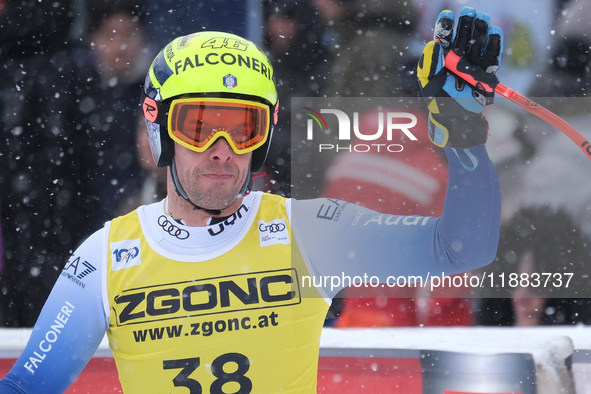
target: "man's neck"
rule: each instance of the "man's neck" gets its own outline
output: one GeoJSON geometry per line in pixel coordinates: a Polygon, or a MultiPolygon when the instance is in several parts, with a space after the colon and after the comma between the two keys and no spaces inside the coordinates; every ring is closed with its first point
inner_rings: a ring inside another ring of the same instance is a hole
{"type": "Polygon", "coordinates": [[[226,208],[222,210],[219,215],[213,215],[202,209],[197,209],[181,197],[174,193],[168,195],[164,203],[165,212],[176,220],[188,226],[204,226],[210,224],[210,219],[214,221],[217,218],[223,218],[231,215],[242,205],[242,198],[236,201],[226,208]]]}

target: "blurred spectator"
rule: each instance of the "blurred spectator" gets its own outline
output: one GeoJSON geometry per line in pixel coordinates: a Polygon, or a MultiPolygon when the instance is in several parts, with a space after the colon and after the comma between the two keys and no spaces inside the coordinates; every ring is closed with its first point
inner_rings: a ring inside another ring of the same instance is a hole
{"type": "MultiPolygon", "coordinates": [[[[416,76],[416,67],[422,46],[417,43],[417,30],[418,16],[417,5],[412,1],[395,0],[390,2],[350,0],[310,0],[316,8],[319,17],[324,24],[320,35],[326,49],[326,58],[330,68],[322,80],[326,79],[325,96],[350,98],[359,97],[418,97],[418,86],[416,76]]],[[[298,167],[292,170],[292,174],[306,174],[306,183],[301,185],[298,179],[292,180],[297,198],[317,198],[322,188],[324,174],[328,165],[334,158],[336,150],[312,159],[301,150],[293,158],[298,167]]],[[[362,110],[370,109],[372,101],[364,101],[362,110]]],[[[321,139],[331,137],[326,133],[317,137],[321,139]]],[[[309,58],[304,52],[303,59],[309,58]]]]}
{"type": "Polygon", "coordinates": [[[284,195],[290,195],[291,173],[291,154],[290,150],[291,140],[291,97],[320,97],[326,94],[329,65],[328,51],[322,39],[324,27],[310,1],[296,2],[287,0],[265,2],[265,45],[269,52],[274,69],[280,105],[278,122],[274,129],[273,144],[266,162],[268,174],[274,186],[271,190],[284,195]]]}
{"type": "MultiPolygon", "coordinates": [[[[584,248],[591,238],[591,191],[586,182],[577,182],[588,177],[589,161],[570,140],[553,126],[529,114],[521,112],[514,138],[521,148],[521,153],[502,165],[497,164],[503,197],[503,215],[505,223],[501,233],[497,266],[504,264],[503,272],[562,272],[589,260],[589,252],[584,248]]],[[[588,19],[591,15],[591,0],[574,1],[554,1],[557,19],[552,29],[552,40],[548,46],[549,51],[526,95],[556,113],[590,139],[591,135],[587,131],[589,122],[588,111],[591,106],[591,40],[588,34],[588,19]]],[[[584,299],[552,298],[552,294],[532,293],[532,289],[518,288],[513,298],[483,299],[478,315],[478,324],[493,325],[534,325],[591,323],[589,300],[584,299]]],[[[488,119],[499,120],[500,115],[488,119]]],[[[507,151],[507,144],[500,147],[507,151]]]]}
{"type": "Polygon", "coordinates": [[[260,45],[263,37],[263,18],[261,0],[226,0],[204,1],[180,0],[145,0],[136,3],[142,3],[147,12],[148,27],[150,40],[157,48],[162,48],[176,37],[204,30],[213,31],[222,31],[235,34],[248,39],[260,45]]]}
{"type": "MultiPolygon", "coordinates": [[[[537,73],[536,78],[527,92],[527,95],[565,119],[585,135],[588,123],[586,116],[591,96],[591,38],[588,32],[588,21],[591,16],[591,0],[576,0],[578,1],[559,2],[564,7],[556,24],[552,42],[550,43],[547,61],[537,73]]],[[[576,155],[563,155],[565,149],[572,148],[572,142],[554,127],[530,115],[527,115],[525,123],[516,136],[524,145],[529,156],[537,156],[543,159],[532,167],[538,167],[535,171],[542,170],[541,166],[552,167],[560,171],[570,170],[579,165],[576,155]]],[[[525,163],[524,170],[529,171],[529,163],[525,163]]],[[[565,177],[562,177],[562,181],[571,181],[565,177]]],[[[585,193],[586,196],[591,197],[591,193],[585,193]]],[[[552,194],[555,188],[550,188],[552,194]]]]}
{"type": "MultiPolygon", "coordinates": [[[[579,151],[570,139],[554,127],[535,117],[525,115],[524,126],[517,135],[529,149],[529,155],[523,158],[515,183],[516,187],[510,191],[521,206],[550,205],[555,211],[563,207],[587,235],[591,237],[591,188],[588,182],[576,182],[588,178],[590,162],[585,154],[579,151]]],[[[589,108],[591,108],[591,38],[588,32],[588,22],[591,17],[591,0],[580,0],[567,3],[557,24],[553,42],[550,49],[551,55],[546,66],[527,94],[560,116],[578,130],[582,135],[591,141],[591,133],[589,129],[589,108]]]]}
{"type": "MultiPolygon", "coordinates": [[[[0,282],[1,284],[1,279],[3,275],[4,267],[4,250],[2,230],[2,226],[0,225],[0,282]]],[[[1,324],[4,320],[3,306],[0,302],[0,322],[1,324]]],[[[0,213],[0,223],[1,225],[2,219],[1,210],[0,213]]],[[[1,203],[0,206],[1,208],[1,203]]]]}
{"type": "MultiPolygon", "coordinates": [[[[338,44],[333,50],[331,75],[335,76],[329,83],[329,95],[345,97],[417,97],[418,87],[415,74],[419,53],[415,52],[416,45],[419,10],[414,1],[397,1],[391,2],[350,0],[338,2],[315,0],[334,27],[338,44]]],[[[343,153],[337,156],[326,172],[326,183],[323,195],[347,200],[378,211],[402,215],[438,216],[442,208],[440,196],[444,194],[447,183],[445,159],[436,152],[428,141],[413,142],[383,141],[389,143],[402,143],[405,151],[398,153],[343,153]]],[[[420,293],[420,289],[408,287],[404,289],[364,289],[347,288],[343,293],[342,308],[337,302],[330,312],[339,316],[333,324],[337,327],[358,327],[439,325],[470,325],[472,321],[470,301],[461,297],[467,289],[444,290],[440,295],[420,293]]],[[[361,116],[359,129],[376,130],[377,109],[361,116]]],[[[419,123],[415,130],[427,130],[424,113],[418,113],[419,123]]]]}
{"type": "MultiPolygon", "coordinates": [[[[323,196],[341,199],[381,212],[402,215],[439,216],[442,212],[447,180],[447,163],[425,135],[419,137],[419,141],[409,141],[402,133],[393,141],[375,140],[374,144],[399,144],[405,148],[400,152],[393,153],[382,149],[378,152],[350,152],[340,153],[328,168],[323,196]]],[[[465,298],[468,288],[442,288],[431,294],[424,289],[408,286],[397,288],[360,288],[350,287],[344,290],[342,301],[336,298],[326,323],[338,328],[351,327],[452,326],[466,326],[472,324],[471,300],[465,298]]],[[[371,110],[361,115],[359,121],[359,130],[377,130],[380,113],[400,112],[401,108],[371,110]]],[[[403,112],[413,112],[419,120],[415,130],[426,130],[426,112],[404,108],[403,112]]],[[[353,140],[352,144],[364,141],[353,140]]]]}
{"type": "MultiPolygon", "coordinates": [[[[588,284],[578,282],[591,256],[589,239],[573,221],[569,214],[563,209],[555,211],[547,207],[540,206],[522,209],[508,222],[502,228],[497,259],[489,269],[505,272],[507,279],[511,273],[526,274],[530,277],[532,273],[549,273],[574,272],[569,288],[578,289],[588,288],[588,284]]],[[[591,324],[591,298],[552,298],[552,287],[525,287],[517,286],[514,290],[510,298],[491,298],[482,300],[477,315],[477,324],[503,326],[509,325],[522,326],[580,324],[591,324]]]]}
{"type": "MultiPolygon", "coordinates": [[[[4,269],[4,244],[2,232],[2,226],[0,225],[0,277],[1,279],[4,269]]],[[[2,219],[2,214],[1,209],[0,210],[0,223],[1,225],[2,219]]],[[[0,208],[1,208],[1,197],[0,199],[0,208]]],[[[0,312],[2,308],[0,304],[0,312]]],[[[1,319],[0,317],[0,321],[2,321],[1,319]]]]}
{"type": "Polygon", "coordinates": [[[533,83],[528,93],[532,97],[585,97],[591,95],[591,38],[589,32],[589,18],[591,18],[591,0],[571,0],[563,4],[564,8],[560,14],[550,48],[550,57],[546,65],[537,76],[537,81],[533,83]]]}
{"type": "Polygon", "coordinates": [[[69,39],[73,15],[70,2],[66,0],[52,1],[5,1],[0,16],[0,68],[4,79],[0,91],[0,178],[1,223],[4,240],[4,273],[0,280],[1,302],[4,308],[4,326],[32,326],[67,257],[81,237],[90,232],[92,202],[86,200],[85,168],[81,158],[87,151],[78,143],[85,139],[87,127],[85,115],[79,111],[79,103],[85,88],[85,81],[80,75],[79,63],[69,39]]]}
{"type": "MultiPolygon", "coordinates": [[[[366,1],[348,0],[342,2],[344,12],[335,14],[342,17],[335,25],[338,36],[338,46],[331,61],[331,75],[333,79],[329,82],[329,95],[345,97],[390,97],[411,96],[416,97],[418,88],[415,74],[419,53],[414,52],[419,17],[418,8],[414,1],[400,0],[390,1],[372,0],[366,1]]],[[[421,44],[415,48],[422,48],[421,44]]]]}
{"type": "MultiPolygon", "coordinates": [[[[417,141],[410,141],[404,133],[392,133],[392,140],[387,140],[385,132],[379,139],[370,142],[376,146],[380,144],[384,147],[388,145],[398,144],[404,148],[399,152],[389,152],[386,148],[376,149],[361,153],[344,151],[338,154],[327,170],[323,195],[332,198],[339,198],[380,212],[404,215],[439,216],[443,208],[443,198],[447,184],[447,163],[437,148],[431,144],[426,135],[427,126],[426,113],[418,109],[400,108],[381,108],[367,111],[359,115],[359,130],[368,134],[378,129],[380,116],[385,118],[384,114],[398,112],[413,113],[417,118],[417,125],[412,129],[425,131],[425,135],[419,135],[417,141]]],[[[368,143],[355,137],[350,144],[368,143]]]]}
{"type": "MultiPolygon", "coordinates": [[[[418,86],[416,76],[416,67],[420,53],[415,51],[416,48],[422,48],[422,44],[416,46],[418,14],[416,2],[397,0],[391,2],[351,0],[313,0],[321,18],[329,27],[322,36],[324,42],[328,44],[328,55],[329,71],[326,75],[326,95],[330,97],[354,98],[359,97],[418,97],[418,86]]],[[[327,152],[321,160],[310,160],[298,163],[298,171],[310,175],[312,182],[307,182],[306,188],[318,186],[314,183],[323,183],[322,179],[327,166],[334,157],[334,152],[327,152]]],[[[363,110],[370,110],[370,101],[363,103],[363,110]]],[[[305,198],[318,197],[309,193],[304,193],[305,198]]]]}
{"type": "Polygon", "coordinates": [[[134,114],[139,111],[139,92],[144,81],[145,73],[155,55],[155,50],[148,40],[145,13],[134,0],[107,0],[88,3],[88,33],[87,40],[91,64],[87,80],[93,91],[84,99],[82,105],[88,116],[92,132],[86,156],[89,163],[92,192],[98,199],[99,208],[97,216],[100,225],[114,215],[123,214],[123,206],[130,206],[128,200],[138,192],[142,184],[144,175],[138,159],[135,147],[137,125],[134,114]]]}

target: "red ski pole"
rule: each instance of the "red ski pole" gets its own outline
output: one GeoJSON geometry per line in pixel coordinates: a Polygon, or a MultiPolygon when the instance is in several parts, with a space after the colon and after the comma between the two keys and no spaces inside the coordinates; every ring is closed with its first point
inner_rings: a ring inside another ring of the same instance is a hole
{"type": "MultiPolygon", "coordinates": [[[[587,156],[591,161],[591,143],[572,126],[562,118],[541,105],[499,82],[494,89],[495,92],[555,127],[576,143],[579,147],[587,156]]],[[[478,87],[487,91],[492,92],[493,88],[489,85],[475,79],[470,75],[458,71],[458,63],[461,57],[452,51],[445,56],[445,66],[449,71],[463,79],[470,85],[478,87]]]]}

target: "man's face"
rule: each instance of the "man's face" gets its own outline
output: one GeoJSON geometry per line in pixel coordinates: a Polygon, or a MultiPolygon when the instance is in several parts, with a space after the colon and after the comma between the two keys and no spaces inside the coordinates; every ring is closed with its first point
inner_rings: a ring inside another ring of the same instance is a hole
{"type": "MultiPolygon", "coordinates": [[[[180,181],[191,200],[198,206],[209,209],[225,209],[235,201],[247,178],[253,152],[242,154],[236,154],[224,138],[220,138],[205,151],[201,153],[193,151],[175,142],[175,158],[180,181]]],[[[200,119],[186,119],[186,122],[198,123],[203,127],[210,129],[225,129],[230,132],[245,127],[244,116],[237,116],[235,111],[220,109],[216,111],[205,111],[200,119]]]]}
{"type": "Polygon", "coordinates": [[[119,12],[107,18],[91,36],[92,42],[91,48],[97,56],[99,69],[108,76],[115,76],[121,78],[131,69],[135,59],[144,46],[144,37],[140,27],[138,21],[130,15],[123,12],[119,12]]]}

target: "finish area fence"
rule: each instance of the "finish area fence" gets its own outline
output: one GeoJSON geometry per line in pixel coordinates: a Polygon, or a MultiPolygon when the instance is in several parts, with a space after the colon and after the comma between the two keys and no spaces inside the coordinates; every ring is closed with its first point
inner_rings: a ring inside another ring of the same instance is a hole
{"type": "MultiPolygon", "coordinates": [[[[475,393],[496,394],[516,393],[529,394],[591,394],[591,328],[584,327],[550,328],[464,328],[451,328],[324,329],[321,342],[318,377],[318,393],[348,393],[471,394],[475,393]]],[[[66,393],[121,393],[114,361],[105,339],[86,368],[66,393]]],[[[14,363],[25,345],[31,331],[26,329],[1,329],[0,334],[0,377],[4,375],[14,363]]]]}

